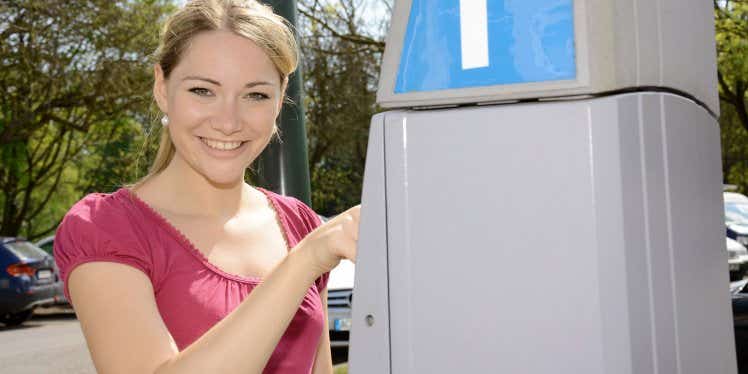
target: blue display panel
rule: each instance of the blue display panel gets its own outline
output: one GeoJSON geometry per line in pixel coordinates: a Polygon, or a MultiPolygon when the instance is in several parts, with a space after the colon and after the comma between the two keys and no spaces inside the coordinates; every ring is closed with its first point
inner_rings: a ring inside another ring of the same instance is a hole
{"type": "Polygon", "coordinates": [[[412,4],[395,84],[395,93],[405,93],[409,92],[549,81],[572,80],[576,78],[573,0],[412,0],[412,4]]]}

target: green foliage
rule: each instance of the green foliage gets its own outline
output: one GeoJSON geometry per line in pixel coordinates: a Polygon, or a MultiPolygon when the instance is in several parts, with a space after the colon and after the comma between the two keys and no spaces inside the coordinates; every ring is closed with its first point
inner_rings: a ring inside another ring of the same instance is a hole
{"type": "Polygon", "coordinates": [[[717,2],[715,12],[716,40],[718,52],[718,63],[720,72],[728,86],[722,88],[728,88],[732,91],[732,87],[743,83],[748,75],[748,61],[744,58],[748,53],[748,5],[745,1],[737,1],[734,0],[726,2],[717,2]]]}
{"type": "Polygon", "coordinates": [[[737,186],[740,193],[748,193],[748,156],[745,145],[748,140],[748,131],[741,125],[733,106],[727,105],[723,105],[720,119],[722,148],[723,170],[725,183],[733,184],[737,186]]]}
{"type": "MultiPolygon", "coordinates": [[[[23,235],[33,239],[52,232],[66,210],[87,192],[110,191],[145,174],[157,146],[157,130],[150,136],[153,107],[150,97],[152,74],[149,56],[156,47],[159,25],[174,8],[170,0],[93,0],[89,1],[41,0],[0,1],[0,86],[5,94],[0,97],[0,235],[23,235]]],[[[375,99],[387,14],[375,17],[364,11],[374,6],[389,9],[390,2],[383,0],[298,0],[304,86],[304,105],[307,118],[313,206],[320,214],[333,215],[359,203],[370,118],[378,110],[375,99]]],[[[725,182],[738,185],[743,192],[748,192],[748,115],[744,97],[748,89],[748,0],[714,0],[716,36],[720,83],[722,146],[725,182]]]]}
{"type": "Polygon", "coordinates": [[[748,111],[746,105],[746,92],[748,88],[748,2],[744,0],[714,0],[718,68],[719,90],[721,105],[721,112],[720,125],[721,129],[724,183],[736,184],[741,192],[748,192],[748,150],[745,146],[748,126],[748,111]]]}
{"type": "Polygon", "coordinates": [[[0,3],[0,53],[0,87],[5,94],[0,97],[0,205],[0,235],[11,236],[23,235],[32,240],[51,233],[66,210],[85,193],[94,190],[105,191],[122,182],[131,180],[135,174],[133,142],[142,141],[140,123],[147,123],[150,106],[151,68],[149,56],[156,47],[160,24],[164,14],[174,8],[169,1],[104,0],[80,1],[48,0],[20,0],[0,3]]]}
{"type": "MultiPolygon", "coordinates": [[[[5,93],[0,99],[0,235],[39,238],[52,233],[68,208],[86,193],[111,191],[144,175],[157,149],[158,127],[151,129],[153,106],[150,96],[152,73],[149,57],[156,47],[160,24],[174,8],[170,0],[93,0],[84,2],[59,0],[21,0],[0,3],[0,34],[5,42],[0,45],[0,87],[5,93]]],[[[300,30],[302,41],[305,107],[308,118],[309,147],[314,207],[323,214],[333,215],[359,202],[360,198],[369,121],[376,109],[375,94],[386,25],[381,19],[379,25],[367,24],[357,12],[363,2],[351,0],[325,2],[300,0],[300,30]]]]}
{"type": "Polygon", "coordinates": [[[309,139],[309,160],[311,169],[312,199],[313,207],[321,214],[329,216],[339,213],[360,202],[369,126],[372,115],[378,111],[375,101],[380,60],[384,47],[382,27],[377,28],[366,24],[359,12],[363,3],[350,0],[333,2],[299,1],[303,59],[302,66],[305,85],[305,109],[309,139]]]}

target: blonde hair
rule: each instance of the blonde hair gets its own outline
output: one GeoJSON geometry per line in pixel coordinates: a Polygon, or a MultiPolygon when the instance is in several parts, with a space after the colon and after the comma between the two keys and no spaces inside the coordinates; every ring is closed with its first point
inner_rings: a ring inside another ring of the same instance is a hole
{"type": "MultiPolygon", "coordinates": [[[[261,4],[254,0],[192,0],[168,18],[161,32],[160,43],[154,55],[154,62],[160,65],[164,75],[164,79],[168,79],[171,73],[180,61],[192,38],[203,31],[228,30],[246,38],[253,42],[265,52],[276,67],[282,82],[297,68],[299,56],[297,44],[291,27],[285,19],[275,14],[269,6],[261,4]]],[[[137,182],[135,186],[140,185],[164,170],[174,157],[175,149],[167,128],[162,127],[158,151],[147,175],[137,182]]]]}

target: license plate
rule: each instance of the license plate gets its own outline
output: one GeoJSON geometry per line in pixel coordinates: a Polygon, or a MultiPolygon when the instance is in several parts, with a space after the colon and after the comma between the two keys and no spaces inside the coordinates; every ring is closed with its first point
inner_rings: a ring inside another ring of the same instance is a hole
{"type": "Polygon", "coordinates": [[[343,318],[345,319],[334,319],[334,323],[333,330],[336,331],[349,331],[351,327],[351,319],[347,318],[343,318]]]}
{"type": "Polygon", "coordinates": [[[52,277],[52,271],[50,270],[39,270],[37,273],[37,279],[43,280],[44,279],[48,279],[52,277]]]}

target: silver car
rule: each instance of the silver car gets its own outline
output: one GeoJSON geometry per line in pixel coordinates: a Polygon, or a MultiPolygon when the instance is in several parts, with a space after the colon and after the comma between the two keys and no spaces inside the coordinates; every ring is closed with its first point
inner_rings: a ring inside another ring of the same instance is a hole
{"type": "Polygon", "coordinates": [[[730,281],[742,280],[748,268],[748,251],[744,245],[728,237],[726,240],[726,246],[728,253],[728,263],[730,275],[730,281]]]}
{"type": "Polygon", "coordinates": [[[352,302],[355,266],[350,260],[342,260],[339,265],[330,272],[330,277],[328,281],[328,319],[331,347],[348,347],[349,343],[349,334],[351,326],[352,316],[352,302]]]}

